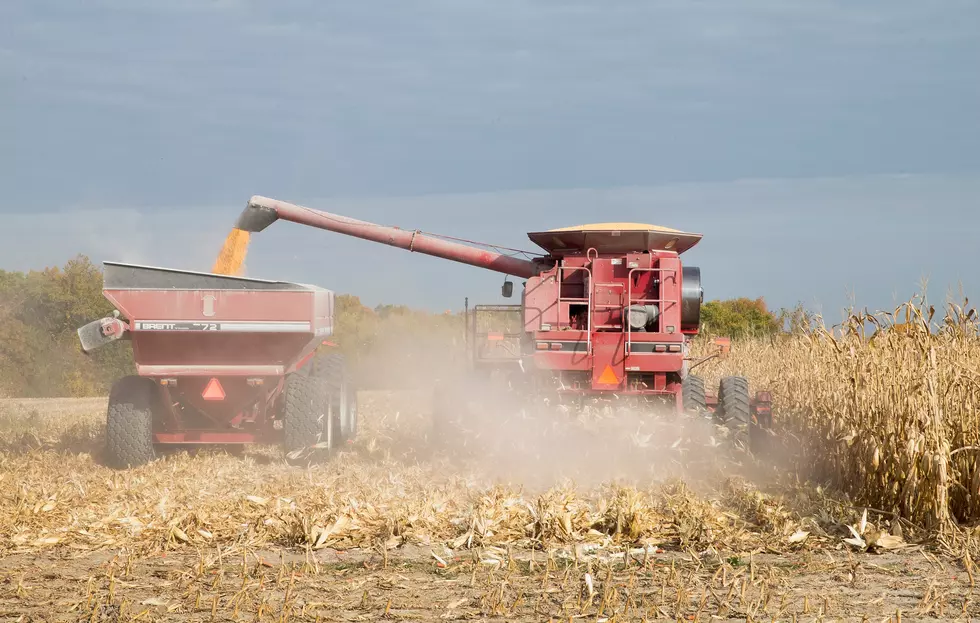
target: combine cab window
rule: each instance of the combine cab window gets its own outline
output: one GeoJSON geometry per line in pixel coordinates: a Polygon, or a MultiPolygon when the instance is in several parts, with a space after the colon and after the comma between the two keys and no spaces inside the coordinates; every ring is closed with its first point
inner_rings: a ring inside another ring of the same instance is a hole
{"type": "Polygon", "coordinates": [[[473,361],[486,363],[495,362],[519,361],[521,354],[521,340],[523,336],[523,313],[520,305],[478,305],[473,308],[468,319],[469,327],[469,338],[467,342],[473,361]]]}

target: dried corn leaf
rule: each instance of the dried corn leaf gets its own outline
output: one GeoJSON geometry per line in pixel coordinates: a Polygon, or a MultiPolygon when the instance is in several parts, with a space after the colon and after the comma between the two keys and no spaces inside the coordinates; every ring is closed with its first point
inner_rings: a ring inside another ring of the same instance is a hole
{"type": "Polygon", "coordinates": [[[886,550],[894,550],[903,548],[909,546],[902,537],[893,535],[888,533],[882,533],[877,539],[874,544],[875,547],[886,550]]]}

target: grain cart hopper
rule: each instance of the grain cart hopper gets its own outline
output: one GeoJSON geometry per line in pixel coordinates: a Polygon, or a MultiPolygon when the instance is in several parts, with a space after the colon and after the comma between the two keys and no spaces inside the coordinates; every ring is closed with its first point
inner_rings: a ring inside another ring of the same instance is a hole
{"type": "Polygon", "coordinates": [[[120,339],[130,340],[137,374],[120,379],[112,386],[107,413],[107,459],[117,467],[136,466],[153,460],[158,446],[269,443],[282,444],[287,453],[298,453],[313,447],[330,449],[352,438],[356,430],[355,396],[346,379],[342,355],[316,351],[333,332],[333,292],[315,286],[110,262],[104,263],[104,296],[117,308],[113,316],[89,323],[77,331],[85,353],[120,339]]]}
{"type": "MultiPolygon", "coordinates": [[[[703,296],[699,268],[683,265],[679,256],[699,242],[702,235],[649,225],[607,223],[528,233],[528,237],[545,252],[528,260],[418,231],[382,226],[255,195],[240,216],[236,228],[258,233],[277,220],[285,220],[483,268],[525,280],[520,305],[474,308],[478,311],[517,315],[518,330],[507,335],[486,331],[477,338],[487,340],[511,339],[510,356],[501,356],[499,347],[493,357],[473,357],[481,370],[508,375],[510,386],[521,384],[525,394],[554,396],[573,401],[588,397],[628,399],[669,405],[676,413],[710,412],[738,433],[754,432],[769,419],[769,394],[763,391],[751,396],[746,378],[733,376],[721,379],[718,394],[709,395],[701,378],[690,373],[689,340],[698,334],[703,296]]],[[[511,297],[513,284],[506,279],[501,294],[511,297]]],[[[491,351],[471,344],[471,353],[486,353],[491,351]]]]}

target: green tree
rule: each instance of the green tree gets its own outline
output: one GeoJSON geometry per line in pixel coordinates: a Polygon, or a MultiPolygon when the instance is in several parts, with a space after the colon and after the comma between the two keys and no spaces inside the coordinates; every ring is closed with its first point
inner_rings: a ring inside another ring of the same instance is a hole
{"type": "Polygon", "coordinates": [[[0,391],[8,395],[27,396],[95,395],[105,393],[116,378],[130,372],[132,368],[131,351],[128,342],[117,342],[87,357],[80,352],[75,331],[81,325],[111,313],[112,307],[102,294],[102,272],[85,256],[78,256],[61,267],[26,273],[0,271],[0,391]]]}
{"type": "Polygon", "coordinates": [[[702,306],[701,315],[702,332],[709,335],[736,338],[774,335],[781,332],[783,323],[779,317],[768,309],[763,298],[752,299],[742,298],[708,301],[702,306]]]}

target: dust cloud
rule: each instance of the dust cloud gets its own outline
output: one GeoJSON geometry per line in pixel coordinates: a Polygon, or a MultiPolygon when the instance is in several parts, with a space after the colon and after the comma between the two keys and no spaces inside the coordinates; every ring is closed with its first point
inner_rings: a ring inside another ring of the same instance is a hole
{"type": "Polygon", "coordinates": [[[517,369],[510,379],[496,378],[471,369],[460,340],[449,340],[445,334],[417,333],[373,349],[361,359],[358,376],[372,389],[410,390],[430,397],[426,417],[410,422],[416,430],[403,430],[399,442],[409,454],[434,461],[444,461],[460,474],[541,491],[564,483],[590,488],[610,483],[641,487],[672,479],[681,479],[693,489],[708,489],[741,467],[744,454],[734,449],[729,430],[716,425],[710,416],[676,415],[671,404],[629,403],[625,400],[584,400],[560,405],[557,392],[546,398],[522,392],[517,385],[531,374],[517,369]]]}

